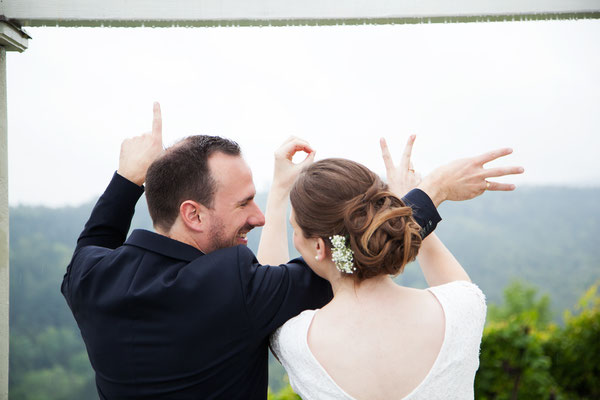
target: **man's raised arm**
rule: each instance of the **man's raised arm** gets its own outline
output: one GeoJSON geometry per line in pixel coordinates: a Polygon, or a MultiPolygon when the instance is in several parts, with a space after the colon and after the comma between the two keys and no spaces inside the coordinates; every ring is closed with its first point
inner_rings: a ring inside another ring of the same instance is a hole
{"type": "Polygon", "coordinates": [[[143,192],[143,185],[148,167],[163,152],[162,139],[162,123],[160,105],[154,102],[152,131],[143,135],[127,139],[122,143],[119,161],[119,167],[106,190],[96,204],[77,242],[75,253],[82,247],[91,245],[113,249],[123,244],[130,226],[136,204],[143,192]]]}

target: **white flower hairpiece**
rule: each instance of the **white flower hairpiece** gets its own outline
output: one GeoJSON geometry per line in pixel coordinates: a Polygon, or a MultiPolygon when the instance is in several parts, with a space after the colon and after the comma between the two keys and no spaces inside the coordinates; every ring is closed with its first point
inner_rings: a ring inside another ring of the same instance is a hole
{"type": "Polygon", "coordinates": [[[346,237],[339,235],[335,235],[329,238],[331,241],[333,246],[332,253],[332,258],[338,270],[348,274],[352,274],[356,269],[354,266],[353,256],[353,252],[346,244],[346,237]]]}

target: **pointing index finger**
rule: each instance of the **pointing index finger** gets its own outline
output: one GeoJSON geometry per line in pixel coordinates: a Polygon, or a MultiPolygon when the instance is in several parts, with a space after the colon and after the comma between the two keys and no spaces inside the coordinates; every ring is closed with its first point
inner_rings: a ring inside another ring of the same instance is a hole
{"type": "Polygon", "coordinates": [[[158,102],[154,102],[153,107],[153,114],[152,131],[152,135],[158,138],[160,138],[162,144],[162,120],[160,104],[158,102]]]}

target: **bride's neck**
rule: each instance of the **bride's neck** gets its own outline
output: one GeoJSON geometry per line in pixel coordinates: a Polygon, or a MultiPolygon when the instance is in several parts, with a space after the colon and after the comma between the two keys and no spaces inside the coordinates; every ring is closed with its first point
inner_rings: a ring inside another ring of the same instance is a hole
{"type": "Polygon", "coordinates": [[[369,296],[373,294],[380,294],[388,289],[393,289],[397,286],[389,275],[382,275],[364,280],[359,283],[350,277],[340,277],[336,279],[331,279],[330,281],[334,295],[334,298],[343,299],[341,298],[352,297],[356,298],[365,296],[369,296]]]}

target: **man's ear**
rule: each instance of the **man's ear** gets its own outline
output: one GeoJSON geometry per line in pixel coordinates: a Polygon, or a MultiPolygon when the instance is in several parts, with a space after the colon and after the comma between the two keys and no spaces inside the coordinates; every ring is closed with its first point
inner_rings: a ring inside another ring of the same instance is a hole
{"type": "Polygon", "coordinates": [[[206,230],[208,226],[208,220],[209,216],[208,209],[201,204],[191,200],[185,200],[180,206],[179,215],[182,221],[187,228],[195,231],[202,232],[206,230]]]}

